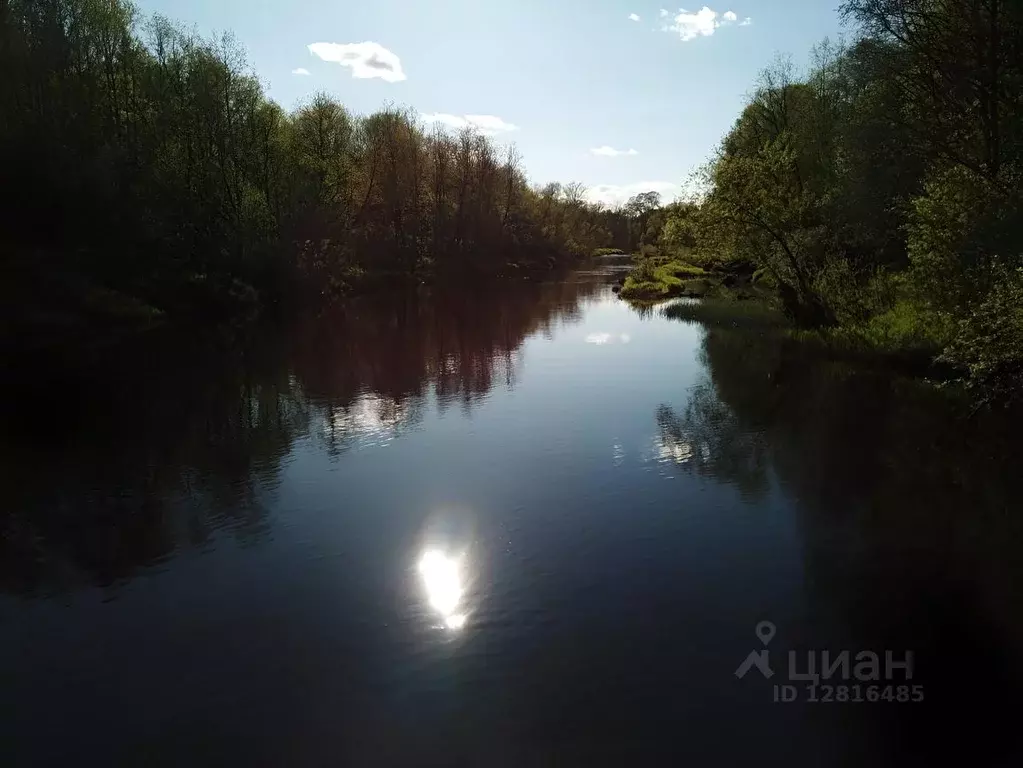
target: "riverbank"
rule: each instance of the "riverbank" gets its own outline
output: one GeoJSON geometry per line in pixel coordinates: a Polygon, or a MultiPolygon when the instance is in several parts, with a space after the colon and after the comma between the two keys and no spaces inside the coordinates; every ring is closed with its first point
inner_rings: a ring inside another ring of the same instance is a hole
{"type": "MultiPolygon", "coordinates": [[[[69,251],[45,247],[7,246],[2,264],[6,278],[0,286],[0,349],[11,369],[28,366],[38,370],[73,371],[105,360],[127,347],[134,347],[167,334],[231,342],[251,326],[282,321],[307,311],[325,308],[360,297],[435,286],[452,293],[474,293],[504,283],[538,282],[562,276],[587,259],[537,258],[530,252],[494,271],[485,269],[466,257],[456,270],[450,262],[433,269],[422,266],[407,274],[393,270],[363,271],[326,291],[320,283],[292,270],[261,291],[238,279],[218,276],[114,273],[94,268],[99,257],[91,250],[69,251]]],[[[618,249],[606,248],[594,252],[593,259],[622,254],[618,249]]]]}
{"type": "Polygon", "coordinates": [[[750,327],[779,333],[826,357],[873,366],[887,367],[907,375],[947,383],[958,382],[967,372],[942,358],[943,346],[933,330],[922,327],[919,316],[900,304],[890,311],[863,323],[810,329],[797,327],[784,313],[779,297],[768,276],[739,268],[706,269],[675,259],[648,257],[643,259],[615,286],[619,296],[633,305],[654,305],[673,299],[695,299],[672,303],[662,310],[669,319],[697,322],[711,326],[750,327]]]}
{"type": "Polygon", "coordinates": [[[763,299],[739,302],[720,291],[716,297],[694,300],[683,299],[666,304],[661,311],[665,318],[708,326],[752,331],[785,338],[804,348],[806,354],[833,360],[849,362],[865,368],[882,368],[907,376],[946,384],[958,381],[964,372],[951,365],[936,361],[938,352],[932,346],[888,343],[870,336],[861,329],[849,328],[802,330],[794,327],[778,307],[763,299]]]}

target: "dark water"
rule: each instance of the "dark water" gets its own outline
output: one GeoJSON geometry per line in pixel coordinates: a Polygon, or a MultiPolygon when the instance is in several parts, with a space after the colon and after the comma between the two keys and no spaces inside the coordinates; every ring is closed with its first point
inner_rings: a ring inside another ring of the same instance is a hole
{"type": "Polygon", "coordinates": [[[3,448],[0,577],[0,765],[790,765],[795,766],[1020,765],[1018,717],[1023,707],[1023,478],[1015,428],[1004,419],[962,421],[958,407],[924,386],[818,359],[761,331],[684,324],[617,302],[604,275],[590,273],[562,283],[518,285],[459,294],[363,300],[225,353],[160,344],[72,386],[45,385],[4,407],[11,416],[3,448]],[[878,653],[881,681],[822,679],[832,693],[789,678],[787,652],[797,652],[798,673],[823,652],[878,653]],[[924,701],[838,701],[837,685],[880,688],[919,685],[924,701]],[[751,652],[767,649],[773,676],[734,673],[751,652]],[[884,652],[915,655],[911,681],[900,668],[885,680],[884,652]],[[774,685],[794,685],[795,703],[774,702],[774,685]]]}

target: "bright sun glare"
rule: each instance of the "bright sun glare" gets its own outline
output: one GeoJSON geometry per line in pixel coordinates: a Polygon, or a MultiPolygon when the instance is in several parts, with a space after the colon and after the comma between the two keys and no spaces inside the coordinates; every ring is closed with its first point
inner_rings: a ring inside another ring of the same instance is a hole
{"type": "Polygon", "coordinates": [[[462,628],[466,621],[466,615],[458,610],[464,593],[461,571],[460,558],[450,557],[437,550],[429,550],[422,555],[418,565],[418,569],[424,584],[430,606],[441,615],[447,628],[454,630],[462,628]]]}

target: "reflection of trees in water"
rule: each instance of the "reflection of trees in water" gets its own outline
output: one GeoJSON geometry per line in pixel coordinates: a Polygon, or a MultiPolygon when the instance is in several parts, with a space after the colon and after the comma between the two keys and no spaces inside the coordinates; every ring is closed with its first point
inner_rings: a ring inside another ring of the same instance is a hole
{"type": "Polygon", "coordinates": [[[656,415],[663,441],[677,453],[690,444],[695,460],[683,464],[733,481],[735,473],[760,472],[769,465],[795,497],[827,508],[829,519],[868,514],[867,507],[892,506],[900,508],[899,522],[911,518],[913,526],[937,516],[955,521],[964,508],[1000,512],[1010,510],[1020,484],[1011,445],[1011,425],[966,420],[964,409],[947,395],[924,384],[824,360],[792,341],[730,329],[712,328],[705,333],[702,352],[709,379],[694,388],[684,413],[662,405],[656,415]]]}
{"type": "Polygon", "coordinates": [[[0,515],[0,583],[16,591],[61,588],[84,580],[105,586],[131,575],[139,565],[164,559],[185,543],[201,547],[219,529],[245,542],[256,539],[267,531],[264,498],[275,491],[280,460],[308,421],[308,409],[291,391],[286,376],[270,376],[266,370],[245,375],[240,362],[183,357],[180,350],[150,348],[97,375],[63,385],[57,396],[70,405],[59,418],[41,414],[39,401],[26,404],[32,421],[8,437],[12,461],[5,465],[6,508],[0,515]]]}
{"type": "Polygon", "coordinates": [[[685,467],[698,474],[735,484],[746,499],[757,500],[764,497],[768,487],[766,445],[763,433],[747,430],[727,406],[719,400],[708,383],[703,383],[694,388],[685,412],[680,415],[667,405],[658,406],[656,417],[660,432],[658,440],[658,458],[685,467]]]}
{"type": "Polygon", "coordinates": [[[383,445],[417,425],[422,420],[423,398],[419,396],[412,396],[401,399],[384,398],[372,393],[358,395],[351,403],[324,405],[319,409],[315,432],[331,457],[336,458],[355,445],[383,445]]]}
{"type": "Polygon", "coordinates": [[[765,488],[759,479],[769,467],[787,492],[806,511],[808,524],[840,525],[885,538],[924,541],[933,548],[977,543],[979,537],[1001,538],[1011,524],[1017,533],[1022,528],[1018,500],[1023,489],[1018,453],[1014,449],[1017,424],[1003,417],[968,420],[963,406],[936,389],[923,384],[820,359],[795,342],[727,329],[708,329],[703,342],[703,357],[710,380],[697,387],[682,415],[663,405],[655,415],[665,444],[690,446],[694,461],[683,464],[731,482],[765,488]]]}
{"type": "Polygon", "coordinates": [[[400,296],[363,297],[299,325],[291,335],[294,372],[305,396],[328,414],[321,432],[335,449],[350,445],[366,432],[377,438],[414,426],[431,398],[441,411],[458,403],[467,413],[497,385],[514,387],[520,360],[518,349],[529,334],[555,331],[557,325],[581,320],[580,303],[598,294],[600,283],[530,283],[503,285],[458,292],[411,293],[400,296]]]}
{"type": "Polygon", "coordinates": [[[684,412],[679,413],[668,405],[661,405],[656,413],[662,457],[684,468],[737,486],[745,498],[756,501],[764,498],[769,488],[769,442],[764,430],[773,407],[770,397],[778,390],[776,348],[756,336],[711,329],[705,338],[701,358],[710,376],[693,388],[684,412]]]}
{"type": "Polygon", "coordinates": [[[141,567],[170,557],[183,546],[206,546],[223,534],[247,543],[266,535],[282,462],[297,438],[310,434],[335,456],[352,446],[390,440],[418,424],[432,397],[438,407],[474,407],[495,385],[514,386],[520,345],[529,334],[579,319],[578,305],[601,289],[599,284],[527,284],[509,289],[364,298],[292,328],[288,334],[269,330],[225,356],[222,348],[198,351],[192,346],[153,343],[131,355],[126,353],[74,382],[64,381],[52,391],[19,393],[20,428],[5,437],[7,459],[0,470],[7,496],[0,512],[0,589],[21,592],[60,589],[84,582],[107,585],[132,576],[141,567]]]}
{"type": "MultiPolygon", "coordinates": [[[[802,537],[811,613],[827,626],[832,647],[913,649],[938,702],[926,710],[903,711],[873,725],[882,739],[902,740],[912,756],[978,748],[975,742],[942,746],[930,736],[936,727],[953,733],[964,710],[978,706],[992,723],[1001,723],[1010,711],[1001,681],[1020,677],[1023,654],[1023,571],[1018,554],[1023,543],[1023,518],[1020,514],[1023,479],[1016,442],[1019,423],[1003,416],[968,420],[962,406],[941,392],[922,384],[815,358],[800,345],[777,338],[715,327],[706,333],[702,349],[710,380],[697,387],[683,414],[662,405],[656,415],[663,442],[678,465],[732,483],[755,497],[766,493],[768,472],[773,473],[795,507],[802,537]]],[[[993,755],[1005,755],[1009,743],[995,739],[983,745],[993,755]]]]}
{"type": "Polygon", "coordinates": [[[641,318],[648,319],[654,316],[655,305],[641,304],[632,304],[631,309],[641,318]]]}

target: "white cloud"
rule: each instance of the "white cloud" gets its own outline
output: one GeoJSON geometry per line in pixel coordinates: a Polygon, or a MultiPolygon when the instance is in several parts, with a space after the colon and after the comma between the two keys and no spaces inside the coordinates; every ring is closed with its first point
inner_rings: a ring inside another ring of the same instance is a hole
{"type": "Polygon", "coordinates": [[[624,155],[633,156],[639,154],[636,150],[631,148],[627,150],[618,150],[606,145],[600,147],[591,149],[590,152],[595,155],[600,156],[614,157],[624,155]]]}
{"type": "MultiPolygon", "coordinates": [[[[717,28],[735,23],[739,17],[732,11],[726,11],[722,14],[705,6],[701,10],[694,12],[688,12],[684,9],[680,9],[676,15],[672,16],[669,12],[662,9],[659,15],[667,21],[662,27],[662,31],[675,32],[680,36],[681,41],[686,42],[701,36],[712,36],[717,28]]],[[[740,25],[747,25],[752,22],[748,17],[740,25]]]]}
{"type": "Polygon", "coordinates": [[[331,43],[314,43],[307,46],[310,52],[326,61],[337,63],[352,70],[352,76],[359,79],[380,78],[388,82],[398,82],[406,79],[398,56],[378,43],[367,41],[358,43],[343,44],[331,43]]]}
{"type": "Polygon", "coordinates": [[[669,202],[681,193],[681,185],[677,183],[668,181],[645,181],[623,185],[599,184],[588,188],[585,197],[588,202],[599,202],[609,206],[623,205],[630,197],[644,192],[653,191],[660,193],[664,202],[669,202]]]}
{"type": "Polygon", "coordinates": [[[630,21],[638,22],[641,20],[640,16],[635,13],[631,13],[628,17],[630,21]]]}
{"type": "Polygon", "coordinates": [[[751,17],[747,17],[741,22],[740,22],[739,26],[748,26],[752,24],[752,19],[751,17]]]}
{"type": "Polygon", "coordinates": [[[450,128],[458,130],[468,127],[474,128],[482,134],[492,136],[500,133],[504,133],[518,130],[518,126],[507,122],[499,117],[491,115],[457,115],[442,113],[427,114],[423,113],[420,118],[428,124],[437,123],[450,128]]]}
{"type": "Polygon", "coordinates": [[[625,344],[631,342],[631,336],[625,333],[615,334],[603,332],[588,334],[585,338],[585,342],[597,345],[601,345],[612,344],[618,342],[625,344]]]}
{"type": "Polygon", "coordinates": [[[306,76],[310,75],[310,73],[307,69],[303,68],[297,68],[292,70],[291,74],[295,75],[306,76]]]}

